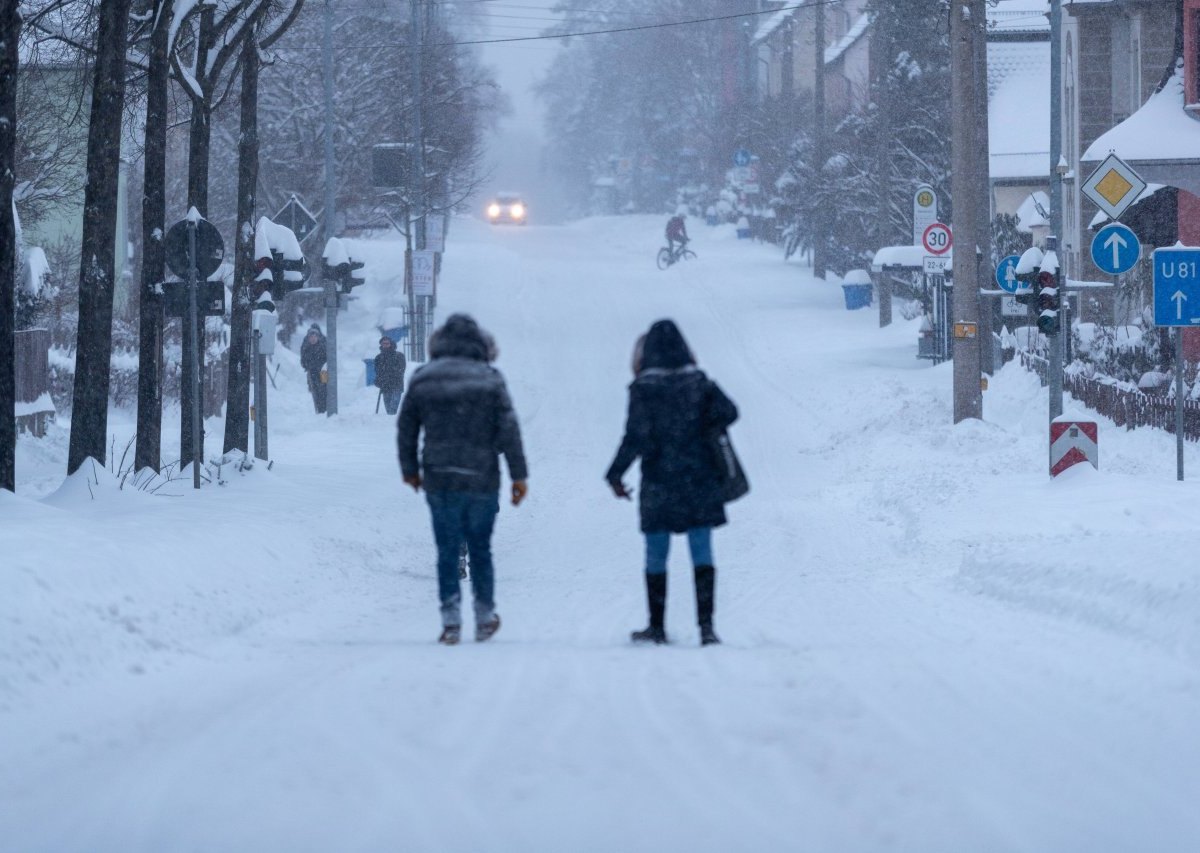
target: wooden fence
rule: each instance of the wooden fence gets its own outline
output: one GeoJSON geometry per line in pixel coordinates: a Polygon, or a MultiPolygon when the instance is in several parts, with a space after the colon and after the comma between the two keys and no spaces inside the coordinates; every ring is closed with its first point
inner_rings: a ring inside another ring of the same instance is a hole
{"type": "MultiPolygon", "coordinates": [[[[1176,406],[1173,397],[1149,394],[1137,389],[1121,387],[1113,381],[1091,379],[1075,374],[1067,374],[1064,378],[1063,389],[1084,405],[1129,430],[1144,426],[1158,427],[1174,435],[1175,430],[1176,406]]],[[[1184,439],[1200,442],[1200,400],[1184,400],[1184,439]]],[[[1045,359],[1021,350],[1018,355],[1023,366],[1038,374],[1044,384],[1047,380],[1048,363],[1045,359]]]]}
{"type": "Polygon", "coordinates": [[[48,423],[55,417],[54,405],[49,401],[50,375],[48,356],[51,336],[47,329],[18,330],[15,335],[15,369],[17,418],[18,430],[27,431],[38,437],[44,437],[48,423]],[[34,405],[44,398],[44,405],[34,405]]]}

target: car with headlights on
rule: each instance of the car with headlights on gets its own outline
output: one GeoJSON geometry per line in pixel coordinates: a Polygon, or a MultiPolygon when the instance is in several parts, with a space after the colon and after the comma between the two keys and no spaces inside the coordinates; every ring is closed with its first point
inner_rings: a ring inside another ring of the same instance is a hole
{"type": "Polygon", "coordinates": [[[500,193],[487,205],[486,212],[488,221],[493,224],[517,224],[524,225],[527,221],[527,209],[521,197],[514,193],[500,193]]]}

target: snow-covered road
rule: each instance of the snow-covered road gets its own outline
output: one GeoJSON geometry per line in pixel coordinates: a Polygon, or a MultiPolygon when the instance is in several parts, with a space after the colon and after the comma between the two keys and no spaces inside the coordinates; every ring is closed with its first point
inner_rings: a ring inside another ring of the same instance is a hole
{"type": "MultiPolygon", "coordinates": [[[[985,421],[950,426],[950,368],[917,361],[911,322],[879,331],[873,311],[846,312],[839,289],[722,230],[696,234],[699,259],[660,273],[652,264],[662,223],[635,217],[503,230],[460,219],[451,232],[438,313],[465,309],[495,333],[529,453],[531,497],[518,510],[503,504],[495,541],[502,631],[490,644],[440,648],[428,510],[398,479],[391,419],[374,413],[375,393],[349,368],[338,418],[313,417],[294,356],[284,358],[272,415],[274,469],[229,476],[229,485],[171,499],[117,489],[103,474],[75,479],[44,500],[0,496],[0,846],[17,851],[730,851],[734,850],[1105,851],[1200,849],[1200,574],[1195,565],[1197,487],[1175,483],[1171,437],[1101,426],[1101,472],[1079,471],[1051,483],[1045,475],[1045,392],[1017,366],[1006,366],[985,395],[985,421]],[[732,435],[754,486],[715,537],[720,647],[699,649],[683,542],[673,547],[667,648],[631,648],[627,636],[645,621],[636,508],[612,498],[601,478],[620,437],[633,339],[664,315],[678,321],[702,364],[742,409],[732,435]]],[[[397,301],[398,243],[361,241],[370,280],[341,323],[342,365],[373,354],[380,312],[397,301]]],[[[61,431],[44,445],[21,444],[22,476],[41,485],[65,442],[61,431]]],[[[1188,466],[1200,477],[1200,453],[1189,447],[1188,466]]]]}

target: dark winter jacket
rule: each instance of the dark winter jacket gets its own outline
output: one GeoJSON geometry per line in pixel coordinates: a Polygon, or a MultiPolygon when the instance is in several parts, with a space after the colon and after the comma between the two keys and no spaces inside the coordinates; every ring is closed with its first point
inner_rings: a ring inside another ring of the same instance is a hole
{"type": "Polygon", "coordinates": [[[498,453],[505,456],[512,481],[528,478],[518,422],[502,374],[487,363],[490,351],[486,334],[466,315],[456,314],[448,318],[444,326],[430,338],[430,362],[414,372],[398,418],[398,448],[401,470],[405,477],[421,475],[428,491],[496,492],[500,484],[498,453]],[[423,428],[424,439],[418,464],[418,435],[423,428]]]}
{"type": "Polygon", "coordinates": [[[375,376],[375,386],[386,392],[403,390],[406,368],[406,360],[403,354],[393,349],[389,351],[381,352],[374,358],[375,376]]]}
{"type": "Polygon", "coordinates": [[[305,335],[301,348],[301,366],[308,374],[316,374],[322,369],[327,360],[327,342],[324,334],[319,334],[317,342],[308,341],[310,332],[305,335]]]}
{"type": "Polygon", "coordinates": [[[693,364],[691,354],[674,324],[664,320],[652,327],[643,346],[640,372],[630,387],[626,433],[605,479],[617,484],[634,460],[641,457],[640,518],[642,532],[682,532],[695,527],[724,525],[726,519],[710,437],[737,420],[737,408],[718,386],[693,364]]]}

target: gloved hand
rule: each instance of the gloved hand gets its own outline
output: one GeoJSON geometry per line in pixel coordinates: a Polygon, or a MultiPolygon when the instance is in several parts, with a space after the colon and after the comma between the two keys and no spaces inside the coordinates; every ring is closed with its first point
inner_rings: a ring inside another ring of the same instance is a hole
{"type": "Polygon", "coordinates": [[[403,481],[414,489],[414,491],[419,491],[422,485],[422,478],[418,475],[413,475],[411,476],[404,476],[403,481]]]}
{"type": "Polygon", "coordinates": [[[632,496],[632,491],[627,489],[622,481],[617,480],[610,482],[610,486],[614,494],[617,498],[622,498],[630,501],[632,496]]]}
{"type": "Polygon", "coordinates": [[[528,487],[526,481],[521,480],[519,481],[514,481],[511,488],[512,502],[513,506],[518,506],[528,493],[528,487]]]}

